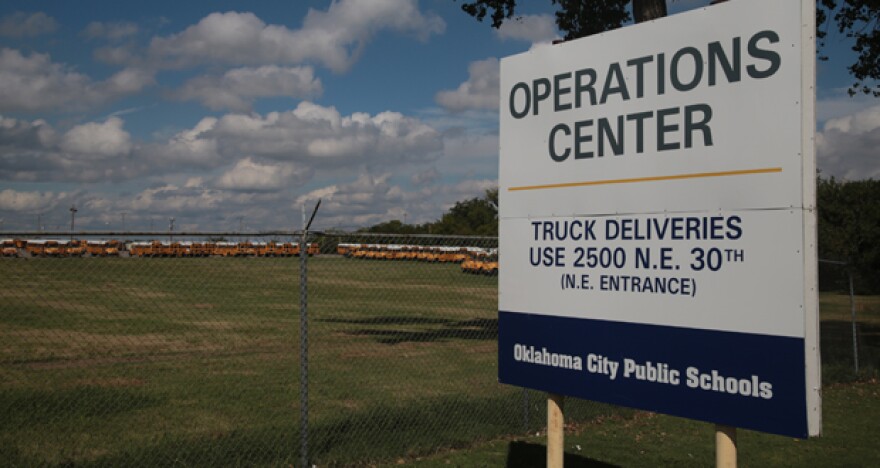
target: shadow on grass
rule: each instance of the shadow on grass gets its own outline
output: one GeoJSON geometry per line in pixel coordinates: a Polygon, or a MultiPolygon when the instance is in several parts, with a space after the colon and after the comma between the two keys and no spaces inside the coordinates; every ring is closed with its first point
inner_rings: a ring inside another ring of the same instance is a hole
{"type": "MultiPolygon", "coordinates": [[[[466,449],[476,443],[512,434],[521,434],[535,429],[526,427],[519,411],[513,410],[521,401],[521,392],[512,391],[485,398],[474,398],[449,396],[427,400],[420,404],[412,404],[401,407],[385,405],[378,405],[369,410],[313,425],[312,444],[313,457],[318,465],[341,466],[360,465],[367,461],[424,456],[450,449],[466,449]]],[[[566,416],[569,421],[588,421],[617,412],[617,407],[578,400],[576,404],[570,405],[566,416]]],[[[572,461],[572,466],[601,466],[597,465],[579,465],[572,461]]],[[[542,466],[533,464],[515,466],[542,466]]]]}
{"type": "MultiPolygon", "coordinates": [[[[489,398],[475,399],[449,397],[428,399],[418,404],[395,406],[386,404],[373,406],[367,409],[311,422],[309,433],[309,460],[319,466],[369,466],[405,457],[427,456],[444,450],[468,448],[480,442],[512,434],[522,434],[526,431],[520,413],[510,409],[521,401],[519,392],[504,392],[489,398]]],[[[16,440],[12,434],[0,435],[0,454],[2,466],[106,466],[119,467],[152,466],[299,466],[300,433],[295,417],[284,422],[254,425],[239,424],[228,429],[195,434],[168,432],[145,438],[133,438],[131,445],[118,447],[108,453],[83,441],[66,449],[67,457],[56,463],[33,453],[26,454],[19,451],[19,445],[26,446],[27,440],[16,440]]],[[[543,466],[544,446],[511,445],[510,466],[543,466]]],[[[566,418],[572,421],[586,421],[618,411],[611,406],[585,402],[572,407],[573,411],[566,418]]],[[[576,456],[565,456],[566,467],[598,467],[607,466],[576,456]]]]}
{"type": "MultiPolygon", "coordinates": [[[[547,446],[517,441],[509,443],[507,457],[506,468],[531,468],[546,465],[546,447],[547,446]]],[[[564,453],[564,466],[567,468],[608,468],[618,466],[573,454],[569,453],[564,453]]]]}
{"type": "MultiPolygon", "coordinates": [[[[398,407],[378,405],[363,411],[312,422],[309,432],[310,461],[320,466],[358,466],[401,457],[432,453],[444,448],[458,448],[470,446],[477,440],[520,432],[522,428],[517,414],[507,411],[519,395],[509,394],[486,399],[471,399],[445,398],[428,400],[421,404],[398,407]]],[[[126,449],[91,460],[71,460],[71,465],[124,467],[135,466],[299,466],[300,434],[296,423],[292,417],[288,424],[238,428],[221,432],[194,436],[168,434],[143,445],[126,449]]],[[[26,466],[44,465],[45,461],[32,459],[24,460],[19,457],[20,464],[26,466]]],[[[587,418],[604,411],[605,407],[593,407],[587,418]]],[[[7,455],[16,456],[7,450],[7,455]]]]}
{"type": "Polygon", "coordinates": [[[74,388],[58,388],[50,390],[36,389],[22,389],[0,390],[0,415],[6,427],[31,427],[55,422],[87,418],[100,418],[160,406],[165,399],[137,389],[113,388],[90,386],[83,386],[74,388]]]}
{"type": "Polygon", "coordinates": [[[444,324],[452,322],[448,319],[421,317],[395,316],[385,316],[383,317],[376,317],[360,319],[347,319],[335,318],[317,319],[316,321],[321,322],[345,324],[368,325],[400,325],[423,324],[444,324]]]}
{"type": "Polygon", "coordinates": [[[390,316],[365,319],[338,319],[330,318],[317,320],[321,322],[342,324],[374,326],[370,328],[363,327],[344,331],[344,333],[356,336],[367,336],[374,337],[378,343],[392,345],[410,342],[433,342],[449,340],[496,340],[498,335],[498,319],[486,319],[478,318],[467,320],[456,320],[432,318],[390,316]],[[406,329],[398,329],[402,326],[411,326],[406,329]],[[411,327],[415,325],[421,327],[411,327]]]}

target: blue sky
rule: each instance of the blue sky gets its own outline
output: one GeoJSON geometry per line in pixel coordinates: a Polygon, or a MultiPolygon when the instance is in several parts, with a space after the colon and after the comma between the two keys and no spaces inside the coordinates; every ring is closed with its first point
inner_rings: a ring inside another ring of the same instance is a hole
{"type": "MultiPolygon", "coordinates": [[[[498,58],[540,47],[558,36],[549,0],[524,2],[523,18],[497,31],[471,18],[452,0],[364,0],[261,2],[207,1],[91,2],[12,0],[0,6],[0,230],[34,230],[66,230],[72,205],[77,206],[77,229],[102,230],[127,230],[165,230],[171,216],[179,230],[259,230],[300,228],[300,207],[324,199],[316,228],[352,229],[394,219],[420,223],[437,219],[453,202],[477,196],[497,184],[498,58]]],[[[817,130],[818,165],[824,174],[851,180],[880,177],[876,148],[880,142],[880,100],[864,96],[850,98],[845,91],[851,80],[844,69],[851,59],[846,39],[831,33],[826,51],[831,60],[818,63],[817,130]]],[[[706,5],[709,0],[680,0],[671,3],[671,15],[706,5]]]]}

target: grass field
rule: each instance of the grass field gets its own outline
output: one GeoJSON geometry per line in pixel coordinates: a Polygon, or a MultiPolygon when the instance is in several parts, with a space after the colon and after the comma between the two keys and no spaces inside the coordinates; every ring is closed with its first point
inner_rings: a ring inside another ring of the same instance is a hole
{"type": "MultiPolygon", "coordinates": [[[[880,452],[876,443],[877,423],[880,418],[880,382],[873,380],[862,382],[830,385],[823,390],[823,436],[805,441],[738,429],[738,467],[876,467],[880,452]]],[[[714,466],[714,426],[708,423],[643,412],[630,412],[594,420],[586,423],[567,425],[565,439],[565,468],[638,467],[679,467],[714,466]]],[[[504,438],[461,450],[453,451],[409,461],[408,465],[420,468],[439,467],[490,467],[529,468],[543,465],[546,458],[546,437],[540,436],[504,438]]],[[[391,463],[382,466],[396,466],[391,463]]]]}
{"type": "MultiPolygon", "coordinates": [[[[189,259],[77,258],[73,259],[0,259],[0,459],[11,465],[127,466],[131,465],[268,466],[299,464],[299,259],[221,258],[189,259]]],[[[499,385],[496,378],[497,279],[460,274],[458,266],[404,262],[361,261],[329,256],[309,260],[310,455],[320,465],[368,464],[496,443],[507,435],[537,430],[543,423],[543,395],[499,385]]],[[[848,297],[825,294],[822,299],[824,371],[829,382],[854,380],[848,297]]],[[[862,380],[876,374],[880,299],[859,297],[862,380]]],[[[598,418],[631,420],[635,412],[587,402],[569,402],[569,420],[585,424],[598,418]]]]}
{"type": "MultiPolygon", "coordinates": [[[[149,465],[154,464],[220,465],[239,464],[276,465],[299,461],[299,259],[123,259],[79,258],[75,259],[2,259],[0,274],[0,458],[19,464],[149,465]]],[[[357,261],[338,257],[315,257],[310,262],[310,386],[310,453],[315,461],[341,464],[436,451],[525,430],[523,392],[496,384],[496,279],[460,274],[457,265],[357,261]]],[[[609,408],[583,403],[582,419],[609,408]]],[[[542,418],[536,413],[531,424],[538,426],[542,418]]]]}

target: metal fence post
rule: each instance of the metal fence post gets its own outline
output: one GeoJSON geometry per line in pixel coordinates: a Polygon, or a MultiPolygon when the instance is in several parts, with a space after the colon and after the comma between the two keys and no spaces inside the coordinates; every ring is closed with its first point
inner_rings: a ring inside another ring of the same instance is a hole
{"type": "Polygon", "coordinates": [[[854,291],[852,271],[848,268],[847,270],[849,279],[849,287],[851,310],[852,329],[853,351],[855,373],[859,374],[859,358],[858,353],[857,330],[857,322],[854,291]]]}
{"type": "Polygon", "coordinates": [[[308,449],[308,342],[308,316],[307,312],[308,302],[307,290],[308,278],[307,260],[309,255],[308,247],[308,232],[321,204],[319,198],[307,223],[305,205],[302,206],[302,222],[303,227],[300,245],[300,349],[301,354],[300,377],[300,391],[301,399],[300,404],[301,456],[301,466],[305,468],[309,466],[308,449]]]}
{"type": "Polygon", "coordinates": [[[859,370],[858,342],[857,327],[857,321],[854,288],[852,267],[850,263],[845,261],[830,260],[824,259],[819,259],[819,263],[825,263],[843,266],[846,270],[848,278],[851,312],[852,341],[853,345],[853,357],[855,374],[858,374],[859,370]]]}
{"type": "Polygon", "coordinates": [[[302,216],[303,222],[303,230],[300,245],[300,358],[300,424],[301,446],[301,467],[309,467],[308,460],[308,323],[307,308],[308,304],[307,295],[307,260],[308,256],[307,229],[305,225],[305,206],[303,206],[302,216]]]}

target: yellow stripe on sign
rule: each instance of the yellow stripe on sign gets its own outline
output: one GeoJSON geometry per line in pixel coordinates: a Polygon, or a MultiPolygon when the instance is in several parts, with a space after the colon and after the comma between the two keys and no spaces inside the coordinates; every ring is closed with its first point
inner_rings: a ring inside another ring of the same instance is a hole
{"type": "Polygon", "coordinates": [[[509,187],[507,191],[513,191],[536,190],[562,188],[585,186],[634,183],[673,180],[704,178],[733,176],[782,172],[782,167],[774,167],[770,168],[762,168],[730,171],[712,172],[693,173],[662,176],[656,176],[636,178],[600,180],[538,185],[509,187]]]}

